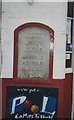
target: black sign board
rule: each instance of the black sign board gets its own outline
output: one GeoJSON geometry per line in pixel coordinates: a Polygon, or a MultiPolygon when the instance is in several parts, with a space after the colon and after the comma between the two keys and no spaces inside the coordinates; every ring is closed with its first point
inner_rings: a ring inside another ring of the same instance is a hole
{"type": "Polygon", "coordinates": [[[47,119],[52,119],[56,118],[57,114],[57,110],[58,96],[58,88],[41,87],[37,87],[23,86],[7,86],[7,91],[6,106],[7,109],[6,118],[13,118],[18,119],[22,118],[27,119],[25,118],[30,119],[28,118],[32,119],[31,118],[37,119],[35,118],[44,119],[42,118],[47,119]]]}

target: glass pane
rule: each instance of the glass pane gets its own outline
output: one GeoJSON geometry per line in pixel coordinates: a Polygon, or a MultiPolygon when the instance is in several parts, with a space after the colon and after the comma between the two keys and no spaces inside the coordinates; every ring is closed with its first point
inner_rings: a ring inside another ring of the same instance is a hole
{"type": "Polygon", "coordinates": [[[67,25],[66,29],[67,27],[66,34],[66,68],[71,68],[72,66],[72,20],[68,18],[67,19],[67,25]]]}
{"type": "Polygon", "coordinates": [[[18,75],[17,73],[19,79],[20,78],[41,78],[48,79],[49,77],[49,47],[50,39],[50,35],[49,31],[48,31],[45,29],[38,27],[27,27],[27,28],[20,31],[18,37],[18,75]]]}

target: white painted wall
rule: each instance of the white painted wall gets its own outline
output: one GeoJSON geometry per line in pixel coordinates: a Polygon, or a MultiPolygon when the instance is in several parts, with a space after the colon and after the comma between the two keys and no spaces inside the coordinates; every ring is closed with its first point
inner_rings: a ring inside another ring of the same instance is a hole
{"type": "Polygon", "coordinates": [[[34,2],[31,6],[26,2],[22,3],[24,2],[19,3],[19,2],[16,3],[12,2],[8,3],[10,2],[5,3],[5,1],[2,5],[2,45],[3,61],[1,77],[4,78],[12,78],[13,76],[13,53],[14,47],[14,32],[15,28],[22,24],[29,22],[39,22],[47,25],[51,27],[55,31],[54,38],[54,59],[53,74],[53,78],[57,78],[60,79],[65,77],[65,52],[66,34],[66,22],[67,6],[66,2],[34,2]]]}

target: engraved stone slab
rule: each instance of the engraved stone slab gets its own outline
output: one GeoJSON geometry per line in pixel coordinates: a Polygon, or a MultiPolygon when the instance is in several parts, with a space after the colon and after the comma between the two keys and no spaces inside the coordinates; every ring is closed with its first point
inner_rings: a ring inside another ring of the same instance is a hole
{"type": "Polygon", "coordinates": [[[49,51],[50,37],[50,33],[45,29],[38,27],[29,27],[25,29],[24,29],[19,32],[18,41],[18,77],[21,78],[43,78],[47,79],[49,76],[49,51]]]}

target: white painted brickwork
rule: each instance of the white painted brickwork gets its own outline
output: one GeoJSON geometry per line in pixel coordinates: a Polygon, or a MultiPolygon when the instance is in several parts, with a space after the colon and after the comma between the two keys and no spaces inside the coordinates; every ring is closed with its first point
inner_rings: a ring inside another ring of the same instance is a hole
{"type": "Polygon", "coordinates": [[[52,28],[55,32],[54,37],[54,59],[53,74],[53,78],[60,79],[65,77],[65,53],[66,35],[66,25],[67,3],[65,2],[49,2],[45,3],[40,2],[38,3],[34,2],[31,6],[26,2],[22,3],[17,2],[17,3],[12,2],[8,3],[10,2],[5,3],[5,1],[2,5],[2,43],[3,61],[1,77],[4,78],[12,78],[13,76],[13,65],[14,41],[14,31],[16,27],[25,23],[32,22],[39,22],[47,25],[52,28]]]}

